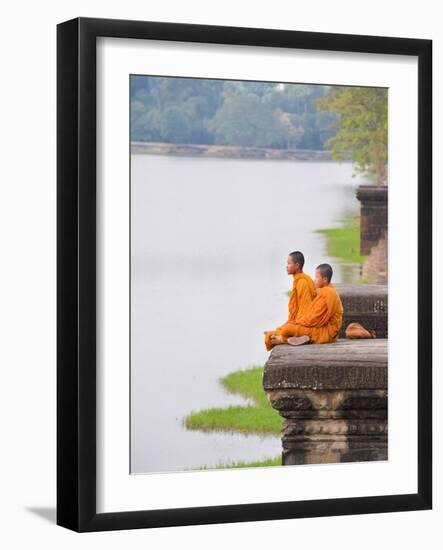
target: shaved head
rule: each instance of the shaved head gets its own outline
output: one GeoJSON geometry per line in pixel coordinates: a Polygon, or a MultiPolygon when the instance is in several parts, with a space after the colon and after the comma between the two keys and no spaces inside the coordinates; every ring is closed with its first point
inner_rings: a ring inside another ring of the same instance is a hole
{"type": "Polygon", "coordinates": [[[305,262],[304,256],[302,252],[298,251],[294,251],[289,254],[289,256],[292,259],[293,263],[298,263],[300,267],[301,271],[302,270],[305,262]]]}
{"type": "Polygon", "coordinates": [[[332,278],[333,272],[332,268],[329,264],[325,263],[317,266],[316,270],[318,271],[321,277],[325,278],[330,282],[332,278]]]}

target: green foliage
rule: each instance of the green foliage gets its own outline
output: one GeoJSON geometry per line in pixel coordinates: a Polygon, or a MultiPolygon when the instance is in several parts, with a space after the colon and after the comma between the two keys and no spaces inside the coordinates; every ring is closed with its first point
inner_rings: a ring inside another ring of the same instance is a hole
{"type": "Polygon", "coordinates": [[[289,149],[332,150],[333,157],[339,161],[349,157],[356,163],[358,170],[374,181],[384,184],[387,178],[387,90],[382,88],[350,87],[276,83],[165,77],[133,76],[131,80],[131,139],[137,141],[151,141],[196,144],[221,144],[289,149]]]}
{"type": "Polygon", "coordinates": [[[269,404],[262,386],[263,367],[253,367],[248,369],[236,371],[224,377],[220,381],[229,392],[239,394],[252,401],[253,404],[245,406],[232,406],[224,408],[213,408],[191,413],[184,420],[185,426],[189,429],[225,431],[245,433],[274,434],[278,435],[281,429],[282,419],[279,415],[269,404]]]}
{"type": "Polygon", "coordinates": [[[279,456],[259,461],[246,462],[242,461],[226,464],[220,464],[216,466],[212,467],[206,465],[197,469],[202,470],[223,469],[228,468],[246,468],[259,467],[280,466],[282,465],[281,454],[279,456]]]}
{"type": "Polygon", "coordinates": [[[373,179],[379,184],[387,184],[387,174],[388,100],[387,89],[377,88],[330,86],[324,97],[316,100],[315,105],[319,110],[337,113],[338,119],[333,126],[338,132],[326,141],[325,146],[331,149],[334,158],[341,161],[350,151],[359,171],[373,179]]]}
{"type": "Polygon", "coordinates": [[[144,141],[197,144],[222,144],[290,149],[322,150],[324,141],[336,133],[331,127],[336,118],[335,113],[324,113],[317,110],[312,101],[323,96],[327,88],[321,85],[281,84],[269,82],[238,81],[165,77],[131,76],[131,140],[144,141]]]}
{"type": "Polygon", "coordinates": [[[206,127],[206,121],[211,118],[222,103],[223,81],[185,78],[174,78],[139,76],[131,76],[131,140],[179,143],[213,143],[213,137],[206,127]]]}
{"type": "Polygon", "coordinates": [[[286,134],[286,128],[271,106],[261,102],[259,96],[252,94],[228,96],[221,107],[207,125],[208,129],[214,132],[215,143],[232,145],[266,147],[284,143],[286,134]]]}
{"type": "Polygon", "coordinates": [[[250,399],[257,405],[265,408],[270,407],[262,385],[263,371],[263,367],[258,366],[233,372],[220,379],[221,384],[231,393],[235,394],[239,394],[246,398],[250,399]]]}
{"type": "Polygon", "coordinates": [[[341,227],[326,229],[320,229],[316,232],[323,234],[326,238],[326,246],[328,256],[339,258],[347,263],[362,264],[365,258],[360,255],[360,217],[343,218],[341,227]]]}
{"type": "Polygon", "coordinates": [[[252,406],[231,406],[226,408],[216,408],[206,409],[192,413],[186,417],[185,424],[188,429],[196,429],[204,431],[222,431],[246,433],[273,434],[280,434],[281,418],[270,406],[269,408],[252,406]]]}

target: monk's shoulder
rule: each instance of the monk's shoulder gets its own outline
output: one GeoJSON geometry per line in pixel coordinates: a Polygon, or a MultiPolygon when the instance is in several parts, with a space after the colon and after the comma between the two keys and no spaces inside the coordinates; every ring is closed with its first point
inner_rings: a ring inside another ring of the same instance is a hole
{"type": "Polygon", "coordinates": [[[330,287],[332,290],[334,295],[339,299],[340,299],[340,296],[335,286],[333,285],[330,286],[330,287]]]}
{"type": "Polygon", "coordinates": [[[330,300],[334,300],[340,305],[342,304],[340,296],[335,286],[331,285],[323,288],[327,289],[327,296],[328,296],[330,300]]]}
{"type": "Polygon", "coordinates": [[[296,281],[296,287],[299,289],[306,288],[308,284],[308,282],[304,276],[303,275],[299,277],[298,277],[296,281]]]}
{"type": "Polygon", "coordinates": [[[319,294],[323,295],[324,297],[328,299],[332,299],[336,297],[338,298],[339,296],[337,291],[335,287],[331,285],[329,285],[321,288],[319,294]]]}
{"type": "Polygon", "coordinates": [[[305,289],[310,290],[315,289],[315,285],[314,282],[310,276],[304,273],[298,278],[297,282],[297,286],[301,289],[305,289]]]}

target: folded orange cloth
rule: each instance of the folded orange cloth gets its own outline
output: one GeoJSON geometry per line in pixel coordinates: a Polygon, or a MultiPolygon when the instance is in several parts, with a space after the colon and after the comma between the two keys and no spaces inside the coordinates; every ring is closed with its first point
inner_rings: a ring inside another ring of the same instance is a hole
{"type": "Polygon", "coordinates": [[[376,338],[376,334],[375,331],[366,329],[360,323],[354,322],[348,325],[345,332],[346,337],[352,339],[376,338]]]}

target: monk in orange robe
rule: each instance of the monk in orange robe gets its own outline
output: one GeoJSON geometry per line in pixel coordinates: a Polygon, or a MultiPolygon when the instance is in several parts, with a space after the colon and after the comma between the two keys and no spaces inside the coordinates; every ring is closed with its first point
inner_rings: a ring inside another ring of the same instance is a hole
{"type": "Polygon", "coordinates": [[[303,255],[300,251],[296,251],[289,254],[287,261],[286,270],[289,275],[293,275],[293,286],[288,305],[288,319],[286,323],[278,327],[274,331],[265,331],[265,344],[268,351],[272,348],[274,344],[273,340],[275,335],[281,335],[287,324],[288,323],[294,323],[299,315],[303,315],[308,309],[312,301],[317,296],[317,290],[311,277],[303,272],[303,268],[305,260],[303,255]]]}
{"type": "Polygon", "coordinates": [[[274,336],[273,341],[273,345],[287,343],[291,345],[299,345],[308,343],[321,344],[334,342],[337,338],[343,322],[343,307],[339,296],[335,288],[331,283],[332,275],[332,267],[328,264],[321,264],[316,269],[314,282],[316,287],[320,289],[318,294],[311,304],[307,311],[302,315],[298,316],[295,322],[290,322],[285,325],[279,334],[274,336]]]}

